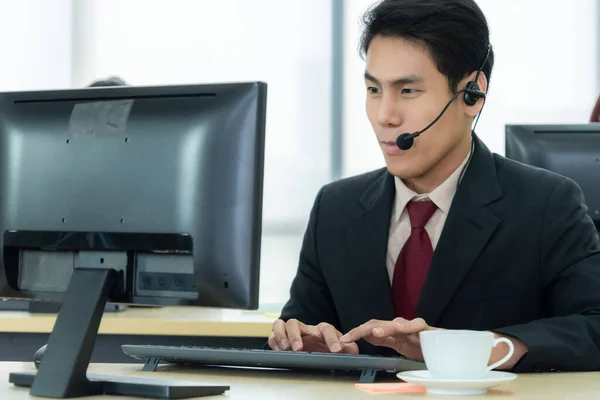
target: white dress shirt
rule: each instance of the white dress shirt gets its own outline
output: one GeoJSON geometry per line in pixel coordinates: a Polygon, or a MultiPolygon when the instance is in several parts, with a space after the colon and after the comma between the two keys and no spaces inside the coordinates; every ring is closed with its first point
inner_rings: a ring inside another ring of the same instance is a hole
{"type": "Polygon", "coordinates": [[[395,188],[396,190],[395,201],[391,219],[387,251],[386,262],[390,283],[392,282],[396,262],[402,248],[409,237],[411,232],[411,224],[406,205],[411,201],[432,200],[438,208],[424,227],[429,236],[434,251],[439,240],[462,172],[470,158],[470,153],[454,172],[439,186],[430,193],[419,195],[407,187],[401,179],[395,177],[395,188]]]}

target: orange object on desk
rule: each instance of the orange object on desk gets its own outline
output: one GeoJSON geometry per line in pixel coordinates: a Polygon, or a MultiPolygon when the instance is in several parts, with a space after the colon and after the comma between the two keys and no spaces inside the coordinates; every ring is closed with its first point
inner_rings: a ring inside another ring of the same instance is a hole
{"type": "Polygon", "coordinates": [[[355,384],[355,387],[360,390],[371,393],[408,393],[425,392],[425,388],[417,385],[408,383],[399,382],[397,383],[377,383],[361,384],[359,383],[355,384]]]}

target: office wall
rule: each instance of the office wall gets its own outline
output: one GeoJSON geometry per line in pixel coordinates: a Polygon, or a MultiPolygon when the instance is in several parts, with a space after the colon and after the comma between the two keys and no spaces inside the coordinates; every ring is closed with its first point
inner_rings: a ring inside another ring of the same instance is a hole
{"type": "MultiPolygon", "coordinates": [[[[496,58],[488,99],[477,127],[477,133],[492,151],[504,155],[504,125],[508,123],[564,123],[587,122],[598,93],[599,84],[598,15],[599,2],[595,0],[560,1],[556,0],[477,0],[488,20],[496,58]]],[[[359,33],[359,18],[373,0],[347,0],[346,5],[345,83],[344,112],[344,176],[352,175],[384,166],[383,159],[364,111],[365,90],[363,77],[364,65],[357,52],[359,33]]]]}
{"type": "Polygon", "coordinates": [[[4,91],[46,88],[62,88],[70,86],[71,74],[70,44],[71,34],[70,14],[71,0],[0,0],[0,90],[4,91]]]}

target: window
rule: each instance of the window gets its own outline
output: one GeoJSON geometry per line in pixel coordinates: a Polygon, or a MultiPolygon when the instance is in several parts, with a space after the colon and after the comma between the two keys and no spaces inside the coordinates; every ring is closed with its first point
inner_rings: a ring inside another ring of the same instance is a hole
{"type": "Polygon", "coordinates": [[[44,0],[0,0],[0,47],[2,51],[2,67],[0,71],[0,90],[5,91],[28,90],[69,87],[71,80],[71,0],[54,0],[49,2],[44,0]]]}

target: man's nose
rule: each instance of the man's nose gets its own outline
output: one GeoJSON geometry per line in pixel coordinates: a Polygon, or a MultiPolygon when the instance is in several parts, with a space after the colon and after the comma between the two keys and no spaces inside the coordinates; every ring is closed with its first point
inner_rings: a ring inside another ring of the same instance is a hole
{"type": "Polygon", "coordinates": [[[388,96],[383,98],[379,106],[378,115],[378,123],[383,126],[398,126],[402,123],[400,108],[396,101],[392,97],[388,96]]]}

